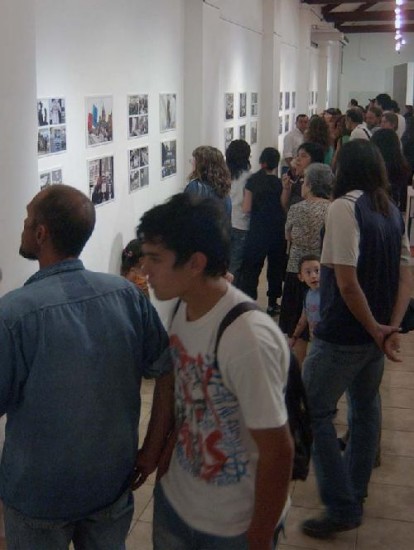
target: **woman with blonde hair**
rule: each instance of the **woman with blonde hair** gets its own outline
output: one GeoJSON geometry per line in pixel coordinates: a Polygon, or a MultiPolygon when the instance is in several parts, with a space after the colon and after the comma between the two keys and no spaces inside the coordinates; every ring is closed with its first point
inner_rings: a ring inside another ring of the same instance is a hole
{"type": "Polygon", "coordinates": [[[192,161],[193,169],[189,177],[189,182],[185,188],[184,192],[198,195],[204,197],[215,197],[223,202],[225,210],[230,220],[231,214],[231,201],[230,197],[231,179],[230,172],[226,164],[223,154],[217,148],[209,146],[200,146],[195,149],[192,154],[192,161]]]}

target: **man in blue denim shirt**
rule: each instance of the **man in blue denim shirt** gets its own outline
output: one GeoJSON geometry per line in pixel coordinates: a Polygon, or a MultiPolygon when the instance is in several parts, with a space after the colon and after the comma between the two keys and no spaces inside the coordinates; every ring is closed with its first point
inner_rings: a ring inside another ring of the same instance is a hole
{"type": "Polygon", "coordinates": [[[6,436],[0,472],[0,494],[5,506],[6,537],[9,550],[20,549],[42,550],[67,548],[72,540],[76,548],[123,549],[133,512],[132,484],[136,488],[156,466],[172,421],[173,391],[170,362],[166,351],[168,340],[155,311],[145,296],[130,283],[120,277],[87,271],[78,257],[94,228],[95,212],[93,204],[82,192],[68,186],[56,185],[42,191],[28,204],[20,250],[22,257],[39,261],[40,270],[21,287],[0,299],[0,414],[7,414],[6,436]],[[140,388],[142,376],[157,378],[151,420],[152,430],[137,458],[137,430],[140,412],[140,388]]]}

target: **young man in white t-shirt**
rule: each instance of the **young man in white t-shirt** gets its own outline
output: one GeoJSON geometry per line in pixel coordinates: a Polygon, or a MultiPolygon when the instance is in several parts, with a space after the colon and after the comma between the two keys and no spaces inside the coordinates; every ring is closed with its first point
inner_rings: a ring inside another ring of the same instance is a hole
{"type": "MultiPolygon", "coordinates": [[[[167,300],[178,296],[181,301],[170,326],[170,345],[175,365],[176,428],[174,436],[172,457],[169,468],[155,488],[153,537],[155,550],[215,549],[220,550],[269,550],[273,548],[273,535],[287,499],[293,452],[284,399],[289,353],[284,337],[271,318],[261,311],[249,311],[238,317],[223,333],[217,352],[217,363],[214,350],[219,326],[226,314],[238,303],[251,300],[225,280],[229,254],[229,226],[221,206],[215,199],[202,199],[186,194],[180,194],[145,213],[138,228],[144,256],[143,268],[158,300],[167,300]]],[[[159,478],[163,474],[159,465],[159,478]]]]}

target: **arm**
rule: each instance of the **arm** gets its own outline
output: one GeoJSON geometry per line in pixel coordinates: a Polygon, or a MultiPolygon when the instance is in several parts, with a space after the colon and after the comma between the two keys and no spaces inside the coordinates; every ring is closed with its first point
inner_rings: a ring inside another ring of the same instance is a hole
{"type": "Polygon", "coordinates": [[[292,189],[293,182],[289,176],[287,175],[289,174],[284,174],[282,177],[282,191],[280,201],[281,199],[281,205],[283,209],[287,212],[292,189]]]}
{"type": "Polygon", "coordinates": [[[292,336],[289,340],[289,348],[293,348],[295,344],[297,339],[300,338],[308,323],[305,308],[303,308],[302,311],[301,315],[292,336]]]}
{"type": "Polygon", "coordinates": [[[243,213],[247,214],[251,212],[252,206],[252,192],[247,189],[244,190],[244,195],[243,199],[242,208],[243,213]]]}
{"type": "Polygon", "coordinates": [[[356,270],[354,266],[334,264],[334,269],[337,284],[342,297],[346,305],[354,316],[363,326],[372,337],[380,349],[386,353],[388,358],[394,361],[397,360],[394,354],[389,354],[384,347],[385,339],[394,332],[398,332],[398,326],[390,326],[380,325],[373,316],[363,291],[359,284],[357,277],[356,270]]]}
{"type": "Polygon", "coordinates": [[[284,508],[287,499],[292,468],[293,446],[288,425],[286,424],[278,428],[249,430],[257,446],[259,454],[256,476],[254,511],[247,535],[249,543],[249,550],[270,550],[272,546],[272,541],[275,528],[284,508]]]}
{"type": "Polygon", "coordinates": [[[148,476],[156,469],[162,453],[168,442],[168,438],[172,432],[174,425],[174,377],[172,372],[156,379],[150,420],[146,435],[142,446],[138,453],[132,484],[132,488],[136,489],[145,482],[148,476]]]}

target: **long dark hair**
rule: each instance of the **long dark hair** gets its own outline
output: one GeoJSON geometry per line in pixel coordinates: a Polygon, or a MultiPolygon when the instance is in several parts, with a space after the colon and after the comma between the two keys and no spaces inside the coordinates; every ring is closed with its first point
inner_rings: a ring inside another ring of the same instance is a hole
{"type": "Polygon", "coordinates": [[[320,144],[325,152],[328,151],[331,144],[331,140],[329,134],[329,129],[328,125],[324,119],[318,116],[315,116],[310,119],[308,128],[305,134],[305,139],[306,141],[320,144]]]}
{"type": "Polygon", "coordinates": [[[389,215],[390,199],[390,186],[388,181],[385,163],[379,150],[374,144],[369,141],[361,139],[355,139],[345,144],[340,150],[338,157],[336,179],[333,190],[333,199],[338,198],[353,190],[361,190],[368,194],[371,198],[374,210],[385,215],[389,215]]]}
{"type": "Polygon", "coordinates": [[[408,177],[410,169],[408,164],[401,151],[400,142],[397,135],[393,129],[379,129],[372,135],[371,142],[373,143],[379,148],[385,163],[387,172],[390,182],[398,181],[408,177]]]}
{"type": "Polygon", "coordinates": [[[226,162],[228,167],[230,171],[231,179],[234,180],[238,178],[243,172],[251,169],[250,160],[251,149],[249,144],[244,140],[238,139],[240,140],[233,140],[229,145],[226,151],[226,162]]]}

